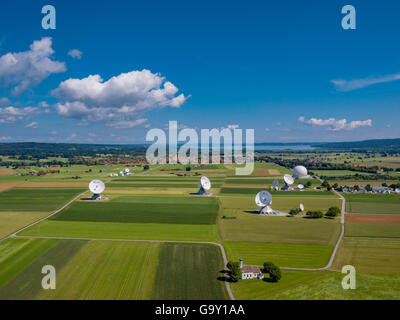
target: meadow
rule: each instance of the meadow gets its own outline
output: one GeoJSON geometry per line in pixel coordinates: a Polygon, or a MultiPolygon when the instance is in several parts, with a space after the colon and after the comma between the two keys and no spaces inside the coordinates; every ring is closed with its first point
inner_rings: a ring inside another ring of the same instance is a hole
{"type": "Polygon", "coordinates": [[[90,241],[75,253],[58,273],[56,290],[42,290],[37,294],[36,299],[71,299],[84,300],[101,299],[109,300],[130,299],[137,300],[150,299],[154,290],[155,280],[155,276],[158,266],[158,260],[160,244],[156,243],[133,243],[109,241],[90,241]]]}
{"type": "Polygon", "coordinates": [[[369,237],[359,238],[345,237],[340,247],[332,269],[340,271],[343,265],[352,265],[356,267],[356,270],[364,272],[374,272],[383,273],[392,272],[399,273],[400,269],[400,238],[393,239],[387,238],[367,238],[369,237]]]}
{"type": "Polygon", "coordinates": [[[223,266],[221,254],[217,246],[201,244],[186,244],[170,243],[87,240],[24,239],[18,238],[5,240],[0,245],[0,299],[13,300],[37,299],[41,300],[54,299],[96,300],[121,299],[141,300],[146,299],[193,299],[222,300],[227,299],[224,282],[218,279],[223,266]],[[43,276],[41,272],[43,265],[53,265],[57,273],[56,290],[43,290],[41,284],[43,276]]]}
{"type": "Polygon", "coordinates": [[[73,198],[85,189],[71,188],[13,188],[11,189],[0,192],[0,211],[4,211],[8,212],[13,211],[20,212],[27,211],[31,212],[36,211],[51,211],[61,207],[64,203],[73,198]]]}
{"type": "MultiPolygon", "coordinates": [[[[282,195],[273,195],[272,208],[285,212],[289,212],[293,208],[298,208],[301,202],[304,206],[305,210],[319,210],[326,211],[332,206],[341,206],[341,200],[332,194],[328,194],[319,196],[311,195],[305,195],[304,197],[300,195],[294,195],[291,193],[287,193],[282,195]]],[[[225,209],[236,209],[243,213],[248,213],[254,210],[261,208],[257,206],[253,197],[225,197],[221,196],[219,199],[221,206],[225,209]]]]}
{"type": "Polygon", "coordinates": [[[0,212],[0,239],[1,239],[26,226],[42,218],[43,218],[50,214],[47,212],[0,212]]]}
{"type": "Polygon", "coordinates": [[[346,223],[346,228],[345,235],[349,237],[366,237],[387,238],[400,238],[400,224],[374,224],[352,223],[346,223]]]}
{"type": "Polygon", "coordinates": [[[215,198],[208,197],[204,198],[196,197],[184,197],[134,196],[122,196],[112,200],[101,202],[79,201],[74,203],[58,214],[52,217],[53,220],[66,221],[83,221],[145,223],[195,224],[215,224],[218,211],[218,204],[215,198]]]}
{"type": "Polygon", "coordinates": [[[75,238],[94,238],[117,239],[148,240],[195,241],[209,241],[213,242],[218,240],[217,230],[215,225],[172,224],[142,223],[95,222],[69,221],[46,220],[20,233],[19,235],[28,236],[72,237],[75,238]]]}
{"type": "Polygon", "coordinates": [[[257,242],[232,242],[224,241],[223,244],[227,253],[228,260],[233,261],[238,261],[241,257],[245,264],[262,266],[264,262],[272,262],[280,267],[305,268],[319,268],[323,267],[328,263],[333,247],[324,245],[306,244],[273,243],[257,242]]]}
{"type": "Polygon", "coordinates": [[[223,270],[223,263],[220,250],[217,246],[196,244],[184,244],[164,243],[161,248],[159,262],[159,266],[156,277],[156,288],[152,297],[153,299],[192,300],[222,300],[227,299],[224,282],[217,279],[221,276],[220,270],[223,270]]]}
{"type": "Polygon", "coordinates": [[[346,200],[346,212],[369,214],[400,214],[400,195],[396,194],[364,194],[360,193],[356,194],[344,194],[346,200]]]}
{"type": "MultiPolygon", "coordinates": [[[[338,221],[327,219],[310,219],[286,217],[268,217],[249,214],[236,219],[221,219],[219,226],[221,237],[224,241],[242,241],[277,243],[311,244],[328,245],[333,245],[339,236],[340,228],[338,221]]],[[[249,247],[249,253],[253,249],[249,247]]]]}
{"type": "Polygon", "coordinates": [[[0,288],[28,266],[57,243],[57,240],[43,239],[7,239],[0,243],[0,288]]]}
{"type": "MultiPolygon", "coordinates": [[[[45,247],[40,254],[36,254],[35,259],[30,259],[31,264],[25,264],[25,268],[20,268],[19,273],[15,272],[13,277],[8,276],[8,281],[0,289],[0,299],[142,299],[150,299],[153,291],[154,279],[158,264],[159,244],[155,243],[133,243],[104,241],[52,240],[30,239],[32,245],[36,245],[40,248],[45,247]],[[43,290],[41,286],[42,275],[41,270],[44,264],[53,265],[57,271],[57,290],[43,290]]],[[[26,239],[12,239],[11,241],[18,241],[26,239]]]]}
{"type": "Polygon", "coordinates": [[[251,300],[400,300],[400,274],[368,273],[361,272],[357,273],[356,290],[343,290],[341,283],[344,275],[340,272],[324,271],[316,271],[308,272],[300,271],[282,270],[282,278],[278,283],[274,283],[258,280],[251,280],[241,281],[231,285],[234,296],[238,299],[251,300]]]}

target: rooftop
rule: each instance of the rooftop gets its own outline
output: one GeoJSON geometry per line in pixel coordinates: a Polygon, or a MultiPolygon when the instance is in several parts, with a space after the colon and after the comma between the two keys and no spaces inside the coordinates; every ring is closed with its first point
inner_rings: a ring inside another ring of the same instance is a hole
{"type": "Polygon", "coordinates": [[[255,266],[248,265],[244,265],[242,269],[242,272],[245,273],[261,273],[261,269],[259,267],[255,266]]]}

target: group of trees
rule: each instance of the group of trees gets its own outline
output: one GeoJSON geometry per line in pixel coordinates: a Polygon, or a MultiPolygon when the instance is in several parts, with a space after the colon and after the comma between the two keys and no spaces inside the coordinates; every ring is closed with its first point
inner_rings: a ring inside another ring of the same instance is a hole
{"type": "Polygon", "coordinates": [[[338,207],[330,207],[324,215],[323,212],[319,210],[310,210],[306,212],[306,215],[311,218],[322,218],[323,216],[331,218],[338,217],[336,216],[340,215],[341,211],[338,207]]]}
{"type": "MultiPolygon", "coordinates": [[[[323,216],[331,218],[339,216],[341,213],[341,209],[335,206],[334,207],[330,207],[324,215],[323,212],[319,210],[310,210],[306,212],[306,215],[311,218],[322,218],[323,216]]],[[[292,215],[296,215],[300,214],[301,210],[298,208],[292,208],[289,213],[292,215]]]]}
{"type": "Polygon", "coordinates": [[[278,282],[281,278],[281,273],[280,268],[271,262],[264,262],[262,272],[265,273],[269,274],[269,279],[273,282],[278,282]]]}

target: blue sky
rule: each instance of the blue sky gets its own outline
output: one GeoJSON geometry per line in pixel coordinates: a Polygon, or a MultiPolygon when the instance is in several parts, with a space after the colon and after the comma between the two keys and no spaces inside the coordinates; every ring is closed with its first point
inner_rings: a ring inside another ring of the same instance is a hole
{"type": "Polygon", "coordinates": [[[199,128],[219,128],[237,125],[241,128],[254,128],[256,142],[341,141],[400,137],[400,61],[399,57],[400,3],[396,1],[296,1],[151,1],[18,1],[2,0],[0,15],[0,141],[80,142],[85,143],[142,143],[149,128],[164,128],[169,120],[177,120],[182,127],[199,128]],[[347,4],[354,5],[357,15],[357,30],[343,30],[341,26],[341,8],[347,4]],[[56,7],[56,30],[44,30],[41,26],[41,7],[47,3],[56,7]]]}

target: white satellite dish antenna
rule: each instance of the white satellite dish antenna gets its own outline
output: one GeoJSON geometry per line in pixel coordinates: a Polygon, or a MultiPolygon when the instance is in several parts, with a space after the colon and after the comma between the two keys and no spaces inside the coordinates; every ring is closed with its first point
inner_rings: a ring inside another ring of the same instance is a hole
{"type": "Polygon", "coordinates": [[[255,203],[256,201],[257,206],[261,207],[259,214],[271,214],[274,212],[273,211],[270,206],[272,203],[272,197],[270,193],[268,191],[264,190],[259,192],[258,192],[255,198],[255,203]]]}
{"type": "Polygon", "coordinates": [[[101,199],[101,193],[104,192],[105,188],[105,185],[103,181],[99,180],[92,180],[89,184],[89,189],[93,194],[91,200],[101,199]]]}
{"type": "Polygon", "coordinates": [[[298,184],[298,189],[303,190],[304,189],[304,185],[302,184],[298,184]]]}
{"type": "Polygon", "coordinates": [[[127,173],[127,175],[130,171],[130,169],[129,168],[125,168],[125,173],[127,173]]]}
{"type": "Polygon", "coordinates": [[[284,180],[287,185],[289,186],[293,184],[294,183],[294,179],[291,175],[287,174],[284,175],[284,180]]]}
{"type": "Polygon", "coordinates": [[[206,190],[209,190],[211,187],[211,183],[209,179],[205,176],[203,176],[200,181],[201,187],[202,187],[206,190]]]}
{"type": "Polygon", "coordinates": [[[276,178],[274,181],[273,179],[272,186],[274,188],[276,188],[278,186],[279,182],[278,178],[277,180],[276,178]]]}
{"type": "Polygon", "coordinates": [[[120,171],[120,175],[123,176],[124,176],[124,171],[120,171]]]}
{"type": "Polygon", "coordinates": [[[302,178],[307,176],[308,174],[308,173],[307,169],[303,166],[297,166],[293,169],[292,173],[295,178],[302,178]]]}
{"type": "Polygon", "coordinates": [[[206,192],[211,189],[211,183],[209,179],[205,176],[202,176],[200,180],[200,183],[198,184],[199,188],[198,192],[194,194],[197,195],[210,195],[210,194],[206,192]]]}
{"type": "Polygon", "coordinates": [[[299,207],[302,213],[304,210],[304,205],[301,203],[299,207]]]}

